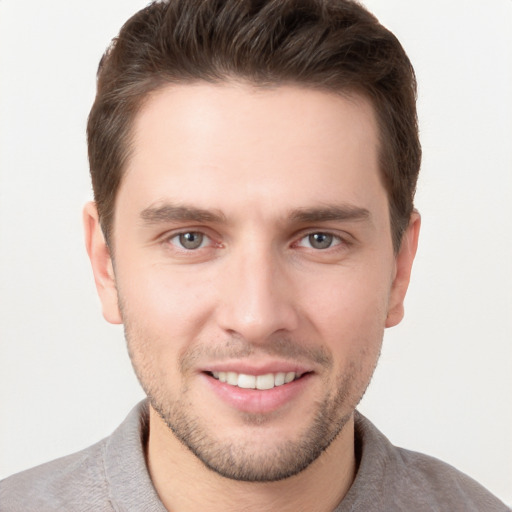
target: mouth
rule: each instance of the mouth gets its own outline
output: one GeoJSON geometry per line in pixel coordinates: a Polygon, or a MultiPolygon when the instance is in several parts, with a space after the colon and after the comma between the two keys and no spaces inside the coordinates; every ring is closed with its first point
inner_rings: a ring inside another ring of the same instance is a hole
{"type": "Polygon", "coordinates": [[[234,372],[232,371],[214,371],[212,372],[205,372],[210,376],[219,381],[234,387],[245,389],[268,390],[273,388],[287,385],[301,378],[309,372],[302,373],[294,372],[285,372],[269,373],[261,375],[254,375],[234,372]]]}
{"type": "Polygon", "coordinates": [[[207,385],[221,401],[228,405],[229,409],[240,412],[261,415],[272,413],[280,409],[284,411],[289,410],[292,404],[300,404],[299,397],[306,397],[305,393],[311,393],[315,388],[311,385],[315,372],[309,368],[301,368],[297,366],[290,368],[290,364],[275,363],[263,365],[258,368],[252,367],[246,363],[236,364],[239,368],[235,368],[235,362],[212,367],[202,372],[207,385]]]}

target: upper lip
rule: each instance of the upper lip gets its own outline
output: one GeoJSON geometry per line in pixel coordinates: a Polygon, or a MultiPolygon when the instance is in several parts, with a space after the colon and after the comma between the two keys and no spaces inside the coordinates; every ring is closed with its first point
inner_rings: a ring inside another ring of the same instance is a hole
{"type": "Polygon", "coordinates": [[[312,372],[313,368],[300,363],[289,361],[274,361],[258,364],[247,361],[228,361],[224,362],[211,363],[205,366],[201,371],[208,372],[234,372],[240,374],[255,375],[255,376],[273,373],[283,373],[294,372],[298,374],[302,374],[312,372]]]}

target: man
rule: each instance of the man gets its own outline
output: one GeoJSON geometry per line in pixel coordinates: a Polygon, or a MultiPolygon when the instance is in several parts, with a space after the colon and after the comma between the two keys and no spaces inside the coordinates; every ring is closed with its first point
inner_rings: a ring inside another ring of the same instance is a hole
{"type": "Polygon", "coordinates": [[[84,211],[87,248],[106,320],[124,325],[130,358],[149,401],[139,405],[111,437],[82,452],[7,479],[0,488],[1,510],[301,510],[507,510],[506,506],[466,476],[434,459],[393,447],[356,409],[378,361],[384,328],[399,324],[418,239],[420,219],[412,204],[421,155],[416,124],[414,72],[398,41],[359,5],[351,2],[256,2],[187,1],[155,2],[129,20],[100,64],[97,96],[88,123],[89,156],[95,199],[84,211]]]}

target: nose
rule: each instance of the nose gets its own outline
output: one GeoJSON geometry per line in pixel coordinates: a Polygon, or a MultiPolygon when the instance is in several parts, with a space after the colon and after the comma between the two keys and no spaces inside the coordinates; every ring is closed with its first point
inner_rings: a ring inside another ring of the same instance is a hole
{"type": "Polygon", "coordinates": [[[265,343],[275,333],[289,333],[297,328],[299,319],[292,275],[283,258],[270,248],[264,249],[260,245],[259,249],[234,251],[226,261],[220,279],[220,294],[217,312],[218,325],[225,331],[239,336],[252,343],[265,343]]]}

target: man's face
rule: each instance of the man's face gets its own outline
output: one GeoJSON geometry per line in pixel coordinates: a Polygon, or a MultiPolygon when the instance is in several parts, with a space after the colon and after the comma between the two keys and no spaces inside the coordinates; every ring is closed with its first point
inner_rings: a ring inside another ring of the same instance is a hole
{"type": "Polygon", "coordinates": [[[263,89],[232,83],[217,85],[204,84],[168,86],[148,99],[135,122],[132,154],[117,196],[113,236],[115,286],[101,292],[106,319],[123,322],[134,369],[154,408],[176,436],[208,466],[226,477],[244,480],[278,480],[303,470],[324,451],[351,417],[370,380],[379,355],[384,327],[399,322],[412,256],[402,264],[392,249],[387,197],[378,168],[378,135],[372,107],[365,100],[290,86],[263,89]]]}

